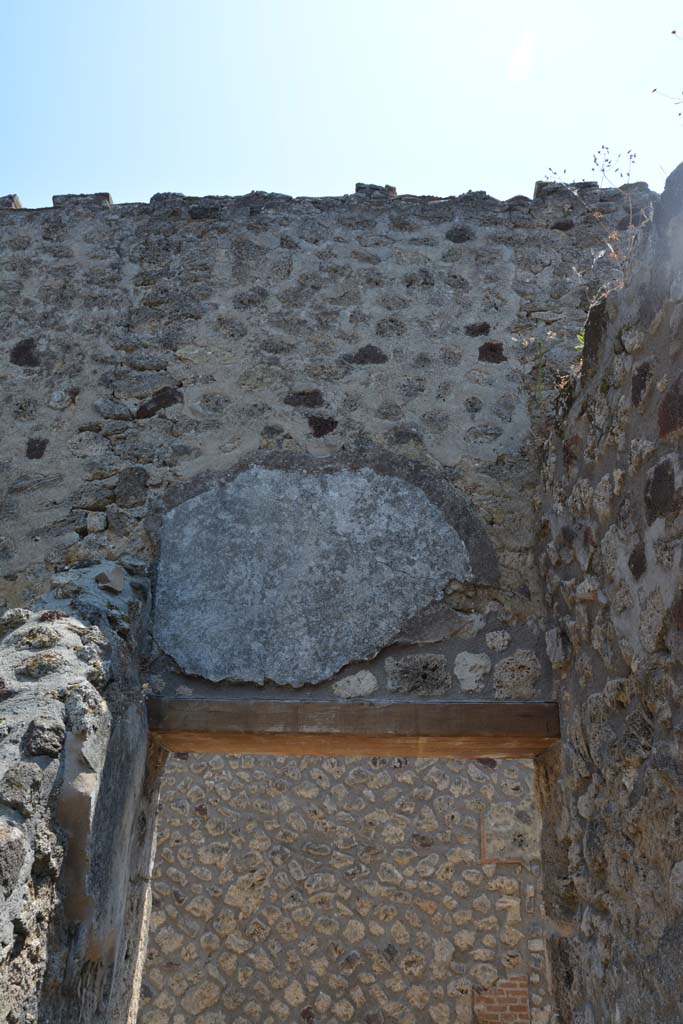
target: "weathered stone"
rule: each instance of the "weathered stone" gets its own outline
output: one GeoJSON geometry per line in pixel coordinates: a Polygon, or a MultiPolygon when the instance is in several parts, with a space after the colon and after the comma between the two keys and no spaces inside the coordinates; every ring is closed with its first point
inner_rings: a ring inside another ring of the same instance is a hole
{"type": "Polygon", "coordinates": [[[483,344],[479,347],[479,361],[493,363],[500,363],[508,361],[506,356],[505,356],[502,343],[493,341],[490,341],[483,344]]]}
{"type": "Polygon", "coordinates": [[[472,240],[474,238],[474,234],[472,230],[466,227],[460,226],[455,226],[448,230],[445,237],[452,243],[459,244],[472,240]]]}
{"type": "Polygon", "coordinates": [[[546,632],[546,651],[549,660],[553,668],[559,668],[565,665],[569,660],[571,653],[571,647],[568,636],[559,628],[554,628],[546,632]]]}
{"type": "Polygon", "coordinates": [[[307,421],[312,433],[316,437],[322,437],[334,432],[339,422],[334,418],[315,415],[309,415],[307,421]]]}
{"type": "Polygon", "coordinates": [[[500,661],[494,666],[494,678],[496,698],[500,700],[527,700],[532,698],[535,693],[536,686],[541,676],[541,666],[536,656],[532,651],[522,649],[500,661]]]}
{"type": "Polygon", "coordinates": [[[22,743],[24,751],[31,756],[41,756],[56,757],[64,746],[65,728],[63,721],[57,718],[49,718],[44,716],[33,719],[24,735],[22,743]]]}
{"type": "Polygon", "coordinates": [[[4,612],[0,617],[0,637],[6,633],[18,628],[28,622],[31,618],[31,614],[30,610],[23,608],[11,608],[4,612]]]}
{"type": "Polygon", "coordinates": [[[659,433],[661,438],[677,437],[683,428],[683,374],[679,374],[664,395],[660,403],[658,415],[659,433]]]}
{"type": "Polygon", "coordinates": [[[0,802],[16,810],[25,817],[30,816],[34,808],[34,802],[39,792],[43,777],[43,772],[38,765],[31,763],[17,763],[6,770],[0,781],[0,802]]]}
{"type": "Polygon", "coordinates": [[[148,472],[142,467],[135,466],[125,469],[120,473],[115,489],[115,499],[117,504],[124,508],[130,508],[143,504],[147,496],[147,490],[148,472]]]}
{"type": "Polygon", "coordinates": [[[643,362],[633,372],[631,383],[631,401],[634,406],[639,406],[642,401],[647,389],[650,380],[652,376],[652,365],[648,362],[643,362]]]}
{"type": "MultiPolygon", "coordinates": [[[[362,347],[352,354],[344,354],[343,361],[350,364],[359,365],[378,365],[388,362],[388,357],[383,351],[373,344],[369,344],[362,347]]],[[[381,332],[378,328],[378,333],[383,336],[389,329],[386,325],[390,321],[385,321],[385,326],[381,332]]]]}
{"type": "Polygon", "coordinates": [[[45,453],[48,444],[48,440],[43,438],[30,438],[27,443],[26,448],[26,456],[28,459],[35,460],[41,459],[45,453]]]}
{"type": "Polygon", "coordinates": [[[10,355],[10,362],[19,366],[32,368],[40,366],[40,358],[35,339],[31,338],[27,338],[18,342],[11,348],[10,355]]]}
{"type": "Polygon", "coordinates": [[[510,633],[504,630],[495,630],[485,634],[485,640],[487,647],[491,650],[497,652],[504,650],[509,646],[511,638],[510,633]]]}
{"type": "Polygon", "coordinates": [[[441,655],[417,654],[398,659],[388,658],[385,664],[387,676],[387,687],[390,692],[405,693],[412,693],[416,695],[438,695],[447,693],[452,688],[452,679],[447,669],[446,658],[441,655]]]}
{"type": "Polygon", "coordinates": [[[324,404],[322,394],[319,389],[308,389],[306,390],[296,391],[288,393],[283,400],[284,404],[295,407],[312,408],[319,407],[324,404]]]}
{"type": "Polygon", "coordinates": [[[0,819],[0,888],[5,898],[9,897],[19,880],[24,863],[28,853],[28,846],[20,828],[7,821],[0,819]]]}
{"type": "Polygon", "coordinates": [[[667,458],[658,463],[648,475],[646,483],[644,500],[648,525],[652,523],[660,516],[665,516],[673,509],[676,492],[674,466],[672,460],[667,458]]]}
{"type": "Polygon", "coordinates": [[[159,412],[164,409],[183,402],[183,393],[180,388],[169,386],[164,386],[139,405],[135,413],[135,419],[146,419],[154,416],[159,412]]]}
{"type": "Polygon", "coordinates": [[[335,681],[332,687],[335,696],[342,698],[349,698],[369,696],[376,690],[378,685],[375,677],[370,671],[362,671],[335,681]]]}
{"type": "Polygon", "coordinates": [[[486,321],[480,321],[478,322],[472,323],[465,326],[465,334],[470,337],[477,337],[490,334],[490,324],[486,321]]]}
{"type": "Polygon", "coordinates": [[[272,681],[297,685],[324,679],[349,662],[371,656],[398,634],[402,624],[440,595],[449,579],[471,577],[470,557],[461,537],[419,488],[395,477],[382,477],[370,469],[317,474],[256,467],[239,474],[231,483],[186,501],[168,514],[163,532],[156,601],[155,632],[158,643],[186,670],[216,680],[272,681]],[[302,552],[297,541],[305,535],[306,547],[302,552]]]}
{"type": "Polygon", "coordinates": [[[120,421],[124,421],[132,419],[132,413],[128,406],[121,402],[111,399],[102,398],[97,400],[93,403],[93,407],[98,414],[105,419],[120,421]]]}
{"type": "Polygon", "coordinates": [[[17,667],[17,675],[27,677],[33,679],[37,679],[49,674],[59,671],[64,665],[64,659],[61,653],[54,651],[46,651],[24,659],[17,667]]]}
{"type": "Polygon", "coordinates": [[[491,670],[491,660],[487,655],[468,652],[461,652],[455,657],[454,671],[463,691],[468,692],[475,692],[482,689],[484,676],[491,670]]]}

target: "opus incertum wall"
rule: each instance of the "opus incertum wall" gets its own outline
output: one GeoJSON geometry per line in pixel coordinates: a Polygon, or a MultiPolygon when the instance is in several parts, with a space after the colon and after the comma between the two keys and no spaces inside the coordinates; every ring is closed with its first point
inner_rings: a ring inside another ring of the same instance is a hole
{"type": "MultiPolygon", "coordinates": [[[[159,768],[166,749],[309,753],[531,755],[555,743],[559,730],[553,681],[559,672],[569,694],[575,658],[608,635],[574,624],[602,606],[599,586],[576,584],[582,610],[573,617],[545,593],[538,557],[554,529],[565,545],[574,526],[544,521],[538,442],[547,438],[556,379],[571,380],[578,334],[595,293],[619,276],[604,241],[614,231],[625,246],[632,224],[648,217],[653,198],[644,185],[605,190],[584,182],[573,190],[541,183],[534,195],[501,202],[478,192],[447,199],[396,195],[394,189],[360,185],[354,195],[313,200],[255,193],[239,198],[156,195],[149,204],[113,204],[107,194],[55,197],[53,209],[24,210],[14,196],[0,202],[0,339],[6,399],[0,407],[3,441],[0,534],[1,667],[0,1002],[9,1021],[131,1021],[142,969],[159,768]]],[[[678,195],[674,181],[645,236],[659,239],[657,280],[644,282],[613,345],[623,375],[604,388],[624,398],[614,415],[632,416],[622,392],[633,348],[633,324],[669,321],[678,251],[670,238],[678,195]]],[[[654,448],[676,437],[678,400],[673,377],[652,382],[653,394],[669,395],[654,448]]],[[[605,515],[628,517],[614,505],[633,466],[599,490],[605,515]]],[[[559,911],[565,936],[588,890],[577,882],[559,911]]],[[[612,412],[600,390],[594,407],[604,415],[588,439],[587,453],[596,452],[612,412]]],[[[590,576],[594,524],[581,522],[579,565],[590,576]]],[[[592,970],[566,942],[557,981],[569,991],[570,959],[592,970]]],[[[570,814],[576,850],[591,801],[575,794],[581,809],[570,814]]],[[[587,336],[588,366],[606,319],[594,311],[587,336]]],[[[564,441],[568,460],[583,458],[581,423],[564,441]]],[[[571,704],[565,751],[582,749],[571,704]]],[[[560,872],[567,846],[560,833],[548,856],[560,872]]],[[[584,1024],[599,1002],[592,989],[580,995],[584,1024]]],[[[572,517],[587,516],[586,499],[566,499],[572,517]]],[[[561,785],[551,790],[562,806],[575,807],[561,785]]],[[[644,671],[635,651],[627,671],[644,671]]],[[[563,558],[553,533],[552,559],[563,558]]]]}

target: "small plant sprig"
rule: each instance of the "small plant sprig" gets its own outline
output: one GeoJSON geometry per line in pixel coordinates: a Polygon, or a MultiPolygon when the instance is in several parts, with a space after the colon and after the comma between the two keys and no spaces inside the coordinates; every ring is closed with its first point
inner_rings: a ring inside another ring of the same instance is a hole
{"type": "MultiPolygon", "coordinates": [[[[679,106],[683,104],[683,99],[676,96],[672,96],[666,93],[662,92],[657,88],[652,88],[652,94],[656,94],[670,102],[675,106],[679,106]]],[[[671,30],[671,34],[677,42],[683,42],[683,39],[676,29],[671,30]]],[[[683,116],[683,111],[678,110],[677,115],[679,117],[683,116]]],[[[683,93],[681,95],[683,98],[683,93]]]]}
{"type": "MultiPolygon", "coordinates": [[[[625,153],[613,154],[609,147],[603,143],[592,156],[592,168],[600,174],[599,185],[620,188],[630,185],[637,154],[629,148],[625,153]],[[616,184],[616,179],[621,180],[621,185],[616,184]]],[[[615,287],[623,287],[626,269],[631,259],[637,234],[637,228],[650,218],[642,210],[640,224],[635,223],[633,204],[631,192],[627,187],[625,191],[629,210],[626,246],[622,247],[620,231],[612,230],[603,234],[604,250],[598,257],[606,254],[615,263],[619,273],[619,280],[615,287]]],[[[566,181],[566,169],[561,174],[552,168],[548,168],[551,179],[563,186],[572,197],[579,202],[588,213],[598,221],[602,220],[604,216],[601,211],[589,207],[579,189],[566,181]]]]}

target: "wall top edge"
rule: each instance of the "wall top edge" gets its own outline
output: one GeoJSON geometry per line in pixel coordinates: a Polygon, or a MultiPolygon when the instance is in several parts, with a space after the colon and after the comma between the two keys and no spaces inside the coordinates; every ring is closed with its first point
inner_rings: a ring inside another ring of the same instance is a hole
{"type": "Polygon", "coordinates": [[[459,195],[439,196],[400,193],[392,186],[356,185],[355,192],[337,196],[295,196],[274,192],[256,191],[236,196],[222,195],[190,196],[173,192],[157,193],[147,202],[115,203],[108,192],[54,195],[52,207],[24,207],[17,193],[0,196],[0,212],[34,213],[56,210],[90,211],[99,210],[121,212],[147,209],[156,210],[194,209],[196,219],[210,219],[210,212],[221,207],[302,205],[327,206],[370,203],[375,204],[481,204],[499,208],[506,208],[540,203],[569,191],[579,195],[595,194],[603,201],[622,196],[626,193],[647,193],[653,195],[646,182],[629,183],[618,187],[600,187],[596,181],[567,182],[537,181],[532,196],[516,195],[502,201],[482,191],[468,191],[459,195]]]}

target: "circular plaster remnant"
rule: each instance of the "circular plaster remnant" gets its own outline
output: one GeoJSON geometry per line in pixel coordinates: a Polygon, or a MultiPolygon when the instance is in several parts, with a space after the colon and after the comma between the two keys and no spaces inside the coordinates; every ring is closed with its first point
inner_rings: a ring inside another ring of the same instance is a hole
{"type": "Polygon", "coordinates": [[[192,497],[167,513],[162,530],[157,583],[154,632],[158,645],[185,671],[214,681],[271,682],[296,686],[323,681],[351,662],[369,659],[399,634],[402,625],[435,600],[440,599],[449,580],[473,580],[469,553],[460,533],[420,487],[397,476],[381,474],[368,467],[318,473],[304,469],[280,469],[254,465],[227,482],[192,497]]]}

